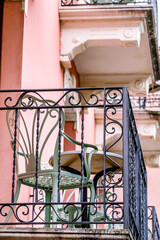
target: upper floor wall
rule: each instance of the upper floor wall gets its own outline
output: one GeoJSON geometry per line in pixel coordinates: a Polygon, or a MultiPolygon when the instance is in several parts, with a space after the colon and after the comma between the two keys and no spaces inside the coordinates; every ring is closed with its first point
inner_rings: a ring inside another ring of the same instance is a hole
{"type": "Polygon", "coordinates": [[[22,0],[13,1],[15,0],[4,1],[3,16],[2,46],[2,53],[1,57],[2,61],[1,68],[1,89],[32,88],[58,88],[63,87],[63,80],[62,69],[59,60],[60,38],[60,33],[58,9],[58,0],[51,1],[49,0],[31,0],[25,1],[26,6],[22,0]]]}

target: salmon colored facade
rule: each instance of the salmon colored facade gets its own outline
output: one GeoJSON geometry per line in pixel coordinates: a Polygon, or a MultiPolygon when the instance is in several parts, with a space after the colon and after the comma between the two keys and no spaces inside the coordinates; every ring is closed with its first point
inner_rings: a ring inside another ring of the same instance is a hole
{"type": "MultiPolygon", "coordinates": [[[[60,0],[28,0],[28,10],[27,17],[23,9],[21,1],[11,1],[4,1],[3,14],[2,41],[1,56],[1,68],[0,89],[37,89],[64,88],[64,83],[65,61],[60,60],[60,54],[62,58],[61,48],[65,50],[64,42],[65,30],[62,34],[63,21],[64,17],[61,12],[61,18],[62,22],[60,24],[59,8],[60,4],[60,0]],[[61,41],[61,33],[62,35],[62,41],[61,41]]],[[[2,127],[0,131],[1,138],[0,151],[0,179],[1,187],[0,202],[5,202],[10,201],[11,182],[12,180],[9,176],[12,172],[12,161],[13,151],[12,151],[9,143],[10,139],[5,122],[5,113],[1,113],[0,124],[2,127]]],[[[159,221],[160,219],[160,188],[159,184],[160,178],[160,168],[148,168],[148,205],[155,205],[158,213],[159,221]]],[[[78,65],[80,58],[84,59],[80,52],[70,60],[71,65],[69,68],[70,74],[74,74],[76,78],[76,87],[82,86],[91,86],[92,83],[86,80],[88,76],[87,73],[83,74],[83,69],[81,71],[82,77],[76,68],[75,63],[81,68],[81,64],[78,65]],[[84,82],[82,82],[84,76],[86,78],[84,82]]],[[[94,112],[90,109],[85,112],[85,128],[88,128],[88,134],[84,136],[84,141],[92,144],[96,144],[96,122],[94,112]]],[[[65,132],[72,137],[79,140],[81,131],[77,131],[77,129],[81,129],[81,125],[77,117],[77,122],[66,120],[65,132]]],[[[64,150],[74,150],[77,148],[71,144],[64,142],[64,150]]],[[[97,46],[95,44],[95,48],[104,41],[94,39],[93,43],[98,42],[97,46]]],[[[78,40],[72,38],[71,46],[76,45],[78,40]]],[[[125,38],[130,39],[130,32],[125,32],[125,38]]],[[[89,52],[94,45],[91,48],[85,49],[84,54],[89,52]]],[[[137,88],[140,94],[146,90],[137,88]]],[[[27,197],[30,190],[24,190],[27,197]]],[[[88,45],[92,45],[92,41],[88,40],[88,45]]],[[[126,84],[122,82],[117,82],[118,87],[121,83],[126,84]]],[[[104,46],[111,44],[107,42],[104,46]]],[[[115,79],[112,84],[116,84],[115,79]]],[[[133,49],[129,48],[130,53],[133,49]]],[[[70,18],[66,24],[67,25],[70,20],[70,18]]],[[[24,195],[20,197],[24,199],[24,195]]],[[[132,80],[129,81],[132,85],[132,80]]],[[[135,93],[136,86],[133,92],[135,93]]],[[[57,94],[55,98],[59,97],[57,94]]],[[[134,79],[133,81],[139,81],[134,79]]]]}
{"type": "MultiPolygon", "coordinates": [[[[41,1],[29,1],[28,10],[28,16],[26,16],[22,8],[22,1],[12,1],[4,2],[3,13],[2,42],[1,71],[1,78],[0,83],[1,89],[21,89],[46,88],[44,89],[53,88],[63,88],[63,71],[59,61],[60,41],[60,28],[58,12],[59,1],[57,0],[52,1],[48,0],[43,0],[41,1]]],[[[1,126],[5,126],[1,130],[1,134],[3,141],[0,146],[1,158],[4,160],[0,162],[1,173],[0,176],[0,181],[4,183],[1,188],[3,193],[0,197],[1,202],[10,201],[11,189],[11,177],[9,177],[12,171],[12,160],[13,153],[9,144],[10,140],[6,127],[5,116],[1,114],[1,126]]]]}

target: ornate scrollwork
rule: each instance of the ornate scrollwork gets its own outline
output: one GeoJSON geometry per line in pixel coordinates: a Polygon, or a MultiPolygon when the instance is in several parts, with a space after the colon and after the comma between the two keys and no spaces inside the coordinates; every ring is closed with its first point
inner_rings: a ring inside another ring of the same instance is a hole
{"type": "MultiPolygon", "coordinates": [[[[87,204],[83,204],[83,208],[82,209],[81,204],[65,203],[67,204],[60,205],[58,206],[51,203],[23,204],[19,203],[21,204],[13,204],[15,205],[10,204],[6,204],[1,206],[0,209],[0,216],[4,217],[5,218],[7,217],[10,209],[14,217],[18,222],[19,223],[24,223],[22,224],[29,223],[35,223],[39,218],[40,222],[37,223],[41,223],[44,224],[45,222],[43,218],[44,218],[44,212],[46,208],[50,207],[52,211],[52,215],[55,215],[57,220],[55,221],[58,223],[66,223],[66,224],[70,223],[69,215],[71,211],[72,213],[72,222],[75,223],[80,222],[82,216],[84,212],[91,204],[88,206],[87,204]],[[32,215],[33,210],[35,214],[35,208],[36,210],[36,214],[32,215]]],[[[94,209],[95,209],[94,212],[90,210],[90,215],[94,216],[96,213],[97,209],[94,204],[92,204],[94,209]]]]}
{"type": "Polygon", "coordinates": [[[102,186],[108,187],[109,188],[119,186],[119,187],[122,186],[123,182],[122,170],[123,169],[119,168],[120,172],[118,173],[116,173],[112,171],[107,172],[105,176],[105,183],[104,180],[104,175],[103,178],[101,181],[102,186]]]}
{"type": "Polygon", "coordinates": [[[42,100],[40,101],[44,103],[42,104],[48,106],[52,107],[50,106],[55,106],[56,103],[53,103],[53,100],[51,105],[50,102],[50,101],[45,100],[39,93],[35,91],[33,92],[31,90],[30,94],[31,93],[36,95],[34,96],[35,95],[31,95],[30,96],[29,92],[23,92],[19,97],[16,103],[11,105],[11,104],[8,103],[12,103],[13,99],[11,97],[7,97],[4,101],[4,105],[8,108],[13,108],[18,107],[20,106],[25,108],[36,107],[37,105],[37,100],[36,96],[37,96],[42,100]]]}
{"type": "Polygon", "coordinates": [[[110,105],[113,105],[122,104],[123,96],[122,91],[119,89],[110,89],[106,92],[105,99],[106,103],[110,105]]]}
{"type": "MultiPolygon", "coordinates": [[[[61,0],[61,5],[64,6],[68,6],[73,5],[74,0],[61,0]]],[[[79,0],[77,0],[77,1],[78,1],[79,0]]]]}
{"type": "Polygon", "coordinates": [[[120,193],[115,190],[118,189],[123,188],[123,181],[122,168],[121,171],[118,173],[111,172],[111,171],[106,174],[105,179],[105,183],[103,179],[102,179],[101,183],[102,187],[106,186],[105,187],[104,196],[105,202],[111,203],[115,203],[117,201],[119,194],[120,193]]]}
{"type": "MultiPolygon", "coordinates": [[[[110,146],[104,147],[104,156],[108,163],[112,163],[113,167],[107,169],[102,169],[102,173],[96,180],[94,185],[96,189],[96,199],[91,202],[87,199],[88,202],[57,202],[51,203],[38,202],[31,204],[17,203],[4,204],[0,206],[0,214],[5,220],[11,211],[15,220],[14,224],[37,223],[40,219],[40,223],[45,224],[45,210],[50,208],[52,216],[52,222],[48,224],[72,224],[87,224],[83,219],[84,214],[91,217],[88,222],[95,223],[112,224],[116,223],[119,224],[123,223],[124,211],[122,195],[124,185],[123,182],[122,164],[116,161],[114,157],[107,153],[110,149],[122,139],[124,125],[122,127],[121,120],[117,121],[117,115],[122,115],[123,100],[122,89],[98,89],[98,91],[102,91],[106,93],[104,97],[104,104],[99,104],[101,98],[94,94],[90,94],[90,99],[89,101],[85,94],[89,90],[83,89],[68,89],[63,89],[63,93],[59,99],[55,102],[51,100],[46,100],[40,95],[41,91],[24,91],[19,97],[15,104],[11,97],[5,98],[5,107],[10,108],[8,112],[12,112],[11,108],[18,108],[18,117],[24,116],[27,109],[39,109],[39,113],[43,113],[39,121],[39,133],[35,134],[32,139],[36,136],[43,137],[41,130],[44,124],[45,118],[49,115],[53,118],[58,115],[59,126],[59,130],[63,129],[61,126],[61,110],[63,107],[70,108],[75,108],[83,109],[89,107],[104,108],[104,121],[105,119],[104,132],[108,136],[113,136],[116,138],[111,138],[111,142],[110,146]],[[63,100],[68,94],[67,103],[65,106],[63,100]],[[37,99],[41,100],[37,103],[37,99]],[[31,97],[30,93],[34,94],[31,97]],[[72,220],[70,217],[72,213],[72,220]],[[60,105],[62,102],[63,106],[60,105]]],[[[129,149],[127,147],[128,160],[129,162],[125,171],[129,171],[127,181],[129,186],[127,194],[129,197],[129,223],[132,227],[131,232],[135,231],[140,232],[146,236],[146,227],[145,223],[146,215],[146,179],[145,181],[146,171],[141,151],[135,122],[131,108],[131,105],[128,104],[128,108],[129,121],[126,123],[129,128],[129,136],[127,137],[129,149]],[[135,225],[138,221],[140,227],[135,225]]],[[[83,143],[84,133],[84,119],[82,115],[82,123],[81,127],[82,131],[81,138],[83,143]]],[[[56,126],[58,122],[54,119],[51,119],[52,125],[51,131],[48,135],[48,137],[53,130],[53,122],[56,126]]],[[[10,120],[12,126],[16,122],[13,116],[10,120]]],[[[37,111],[36,114],[31,114],[36,124],[37,111]]],[[[52,179],[47,179],[47,183],[52,185],[52,179]]],[[[43,180],[40,175],[37,181],[45,181],[45,177],[43,180]]],[[[20,156],[28,158],[29,155],[21,154],[20,156]]],[[[39,159],[41,159],[42,152],[40,150],[39,155],[39,159]]],[[[43,151],[45,145],[41,146],[43,151]]],[[[138,239],[138,232],[135,238],[138,239]]],[[[61,131],[59,131],[59,136],[61,136],[61,131]]],[[[33,181],[35,184],[35,175],[33,181]]],[[[30,113],[34,113],[34,111],[30,111],[30,113]]],[[[18,147],[18,151],[22,148],[18,147]]],[[[65,180],[62,176],[61,180],[65,180]]],[[[61,166],[60,161],[58,166],[61,166]]],[[[59,155],[61,151],[59,148],[59,155]]],[[[61,194],[59,200],[61,200],[61,194]]]]}
{"type": "Polygon", "coordinates": [[[108,120],[110,120],[106,123],[105,128],[105,130],[107,134],[112,135],[116,133],[116,131],[118,135],[119,133],[119,137],[108,147],[107,147],[106,151],[107,151],[111,148],[118,142],[119,142],[123,135],[123,127],[121,123],[116,120],[112,118],[111,117],[111,116],[116,115],[117,111],[116,107],[107,107],[105,110],[105,115],[108,120]],[[109,112],[110,110],[110,114],[109,112]]]}
{"type": "Polygon", "coordinates": [[[124,216],[123,205],[116,203],[114,204],[108,204],[105,210],[106,219],[109,221],[113,221],[117,222],[122,221],[124,216]]]}
{"type": "Polygon", "coordinates": [[[82,100],[85,101],[83,102],[87,104],[85,105],[96,105],[98,103],[99,99],[97,95],[95,94],[91,94],[89,98],[89,100],[92,99],[92,103],[89,102],[91,101],[87,101],[85,97],[82,93],[83,92],[81,92],[77,90],[68,90],[70,91],[66,91],[65,94],[61,97],[64,98],[68,94],[72,93],[76,93],[78,97],[77,98],[74,96],[73,95],[68,98],[68,101],[71,106],[77,106],[81,104],[82,104],[82,100]]]}
{"type": "Polygon", "coordinates": [[[69,217],[68,216],[70,213],[70,211],[74,212],[74,216],[72,220],[74,222],[75,222],[79,220],[82,214],[81,210],[79,208],[76,204],[69,203],[67,204],[62,208],[60,209],[58,214],[57,216],[58,220],[65,221],[67,223],[69,221],[69,217]],[[68,221],[67,219],[68,217],[68,221]]]}
{"type": "MultiPolygon", "coordinates": [[[[23,92],[19,97],[16,103],[14,104],[12,104],[13,99],[11,98],[13,97],[7,97],[4,101],[4,105],[8,108],[15,108],[20,106],[26,108],[37,107],[37,96],[40,100],[41,98],[41,107],[45,106],[48,107],[54,107],[59,106],[59,105],[64,98],[68,95],[69,95],[68,101],[70,106],[78,106],[82,104],[82,102],[86,104],[87,105],[96,105],[99,101],[99,99],[97,95],[95,94],[91,94],[89,98],[89,101],[87,101],[84,95],[81,91],[77,90],[67,90],[69,91],[65,91],[65,93],[60,97],[58,101],[47,100],[43,98],[44,97],[37,92],[36,91],[32,92],[31,93],[35,95],[30,95],[30,93],[31,92],[23,92]],[[92,103],[90,103],[90,100],[92,100],[92,103]],[[74,93],[74,95],[70,94],[73,93],[74,93]],[[77,96],[77,97],[74,96],[78,95],[77,96]]],[[[63,103],[62,107],[64,105],[63,103]]]]}

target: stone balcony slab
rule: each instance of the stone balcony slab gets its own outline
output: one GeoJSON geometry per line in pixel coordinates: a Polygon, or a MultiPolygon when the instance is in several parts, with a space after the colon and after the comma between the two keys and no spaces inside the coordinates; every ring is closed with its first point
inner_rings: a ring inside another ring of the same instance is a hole
{"type": "Polygon", "coordinates": [[[109,229],[101,230],[103,229],[54,229],[34,228],[1,228],[0,231],[0,240],[26,240],[30,239],[35,240],[42,240],[40,239],[47,240],[72,240],[79,239],[88,240],[92,239],[97,240],[95,239],[112,240],[133,240],[133,238],[129,230],[119,229],[118,230],[114,229],[113,230],[109,229]]]}

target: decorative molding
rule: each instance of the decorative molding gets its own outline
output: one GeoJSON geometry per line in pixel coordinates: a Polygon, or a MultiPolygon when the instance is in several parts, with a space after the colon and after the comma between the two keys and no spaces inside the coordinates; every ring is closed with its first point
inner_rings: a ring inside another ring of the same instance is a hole
{"type": "MultiPolygon", "coordinates": [[[[149,36],[149,40],[151,53],[152,57],[151,56],[154,71],[155,81],[159,81],[160,77],[160,66],[159,53],[158,42],[158,38],[156,30],[156,27],[158,26],[158,22],[155,23],[156,17],[154,14],[154,13],[152,10],[148,11],[147,18],[146,17],[148,30],[149,36]],[[157,23],[157,26],[156,25],[157,23]]],[[[158,15],[157,16],[158,18],[158,15]]]]}
{"type": "Polygon", "coordinates": [[[127,86],[129,90],[135,96],[145,96],[148,94],[149,86],[153,80],[153,76],[149,74],[137,74],[139,73],[133,74],[123,74],[119,73],[120,74],[81,74],[80,77],[81,87],[98,87],[103,86],[107,87],[114,86],[127,86]]]}
{"type": "MultiPolygon", "coordinates": [[[[158,121],[153,119],[152,121],[152,119],[148,120],[142,119],[143,118],[139,119],[137,118],[136,120],[138,132],[140,136],[144,138],[144,137],[147,138],[151,139],[156,140],[157,135],[157,131],[159,127],[159,125],[158,121]]],[[[135,116],[136,118],[136,115],[135,116]]]]}
{"type": "Polygon", "coordinates": [[[127,38],[132,38],[134,34],[134,33],[133,29],[129,28],[127,29],[125,29],[123,33],[124,37],[127,38]]]}
{"type": "Polygon", "coordinates": [[[76,82],[75,78],[73,74],[71,75],[68,68],[65,68],[64,75],[64,88],[75,88],[76,86],[76,82]]]}
{"type": "MultiPolygon", "coordinates": [[[[66,108],[65,111],[66,121],[73,121],[74,123],[74,129],[78,131],[79,131],[79,128],[80,108],[76,108],[70,109],[71,108],[66,108]]],[[[64,75],[64,88],[76,88],[76,78],[74,74],[70,74],[70,73],[68,69],[69,68],[65,68],[64,75]]],[[[73,91],[72,91],[68,93],[65,98],[66,105],[67,105],[70,98],[72,98],[72,101],[78,102],[79,101],[79,97],[77,93],[73,91]]]]}
{"type": "Polygon", "coordinates": [[[145,157],[145,161],[146,165],[150,167],[159,168],[160,166],[160,155],[159,154],[157,155],[153,155],[155,154],[151,155],[147,157],[145,157]]]}
{"type": "Polygon", "coordinates": [[[137,90],[140,89],[144,88],[145,86],[144,81],[140,80],[136,80],[138,81],[135,81],[134,85],[137,90]]]}
{"type": "Polygon", "coordinates": [[[70,55],[68,56],[60,56],[60,61],[64,69],[69,68],[71,68],[72,64],[71,66],[71,60],[70,55]]]}
{"type": "Polygon", "coordinates": [[[129,27],[118,27],[120,28],[114,27],[104,27],[102,22],[102,26],[100,28],[96,27],[94,21],[93,24],[94,27],[86,28],[81,27],[76,25],[73,27],[66,29],[65,27],[63,30],[63,24],[62,27],[62,33],[61,40],[62,44],[61,51],[61,60],[63,63],[64,59],[66,59],[71,61],[72,60],[79,54],[83,52],[88,48],[92,47],[111,46],[133,47],[140,47],[141,35],[143,33],[141,26],[142,22],[140,22],[138,28],[137,26],[128,28],[129,27]]]}
{"type": "Polygon", "coordinates": [[[59,10],[60,14],[61,26],[62,33],[61,36],[61,60],[63,66],[64,58],[67,58],[71,61],[79,54],[91,47],[110,46],[135,47],[140,47],[141,38],[141,34],[145,32],[144,20],[146,16],[146,12],[138,9],[138,11],[129,9],[125,9],[123,13],[120,11],[113,9],[106,9],[100,8],[96,9],[91,7],[91,8],[83,8],[77,6],[76,9],[64,8],[59,10]],[[124,18],[125,20],[125,26],[124,23],[124,18]]]}

